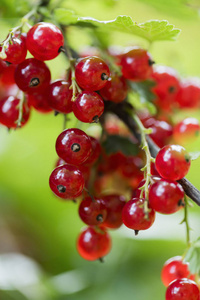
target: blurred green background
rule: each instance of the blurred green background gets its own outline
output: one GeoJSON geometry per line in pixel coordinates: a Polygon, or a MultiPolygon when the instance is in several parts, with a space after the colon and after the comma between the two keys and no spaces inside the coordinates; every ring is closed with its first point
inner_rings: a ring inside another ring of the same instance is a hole
{"type": "MultiPolygon", "coordinates": [[[[163,263],[170,257],[183,254],[186,247],[185,238],[185,226],[180,224],[183,217],[183,211],[171,216],[158,216],[154,226],[147,232],[142,232],[135,238],[132,232],[124,228],[111,232],[113,240],[113,247],[111,252],[105,259],[105,263],[84,261],[78,254],[76,250],[76,240],[80,230],[84,225],[80,220],[77,213],[77,205],[73,203],[64,203],[53,196],[49,188],[48,179],[56,160],[55,141],[63,126],[62,116],[55,117],[51,114],[43,115],[33,111],[30,121],[24,128],[8,133],[5,127],[0,127],[0,299],[7,300],[17,299],[42,300],[91,300],[118,300],[122,298],[140,300],[164,299],[165,289],[160,280],[160,273],[163,263]]],[[[52,0],[52,6],[57,7],[65,7],[73,9],[82,16],[89,16],[103,20],[112,20],[118,15],[130,15],[134,21],[143,22],[152,19],[167,20],[182,31],[177,41],[173,42],[157,42],[152,45],[150,51],[156,63],[170,66],[178,70],[181,77],[200,76],[199,50],[200,46],[200,20],[197,12],[200,7],[199,1],[167,0],[122,0],[90,0],[56,1],[52,0]]],[[[26,12],[30,3],[24,0],[1,0],[0,15],[0,40],[5,39],[10,26],[18,25],[19,20],[26,12]]],[[[148,47],[145,40],[130,35],[115,32],[111,34],[111,44],[126,46],[135,44],[148,47]]],[[[70,43],[78,50],[91,42],[89,35],[82,30],[72,28],[70,32],[70,43]]],[[[191,233],[193,240],[200,235],[200,208],[195,205],[190,210],[190,224],[193,229],[191,233]]],[[[47,62],[52,71],[53,78],[59,78],[67,66],[64,57],[61,55],[52,62],[47,62]]],[[[200,190],[199,174],[200,159],[196,159],[187,177],[200,190]]],[[[200,147],[200,140],[194,143],[186,146],[190,151],[198,151],[200,147]]],[[[199,111],[185,111],[184,116],[195,116],[200,120],[199,111]]],[[[73,126],[77,123],[72,117],[68,127],[73,126]]]]}

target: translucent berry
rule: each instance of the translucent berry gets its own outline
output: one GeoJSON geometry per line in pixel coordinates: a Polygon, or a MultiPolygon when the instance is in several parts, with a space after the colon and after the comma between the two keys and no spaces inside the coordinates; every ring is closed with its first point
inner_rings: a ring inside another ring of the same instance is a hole
{"type": "Polygon", "coordinates": [[[200,132],[200,128],[199,121],[195,118],[187,118],[183,120],[175,125],[173,131],[173,135],[174,141],[181,144],[188,143],[194,140],[198,137],[200,132]]]}
{"type": "Polygon", "coordinates": [[[154,222],[155,218],[155,211],[151,208],[149,208],[148,217],[145,215],[144,208],[144,201],[146,201],[142,198],[132,198],[131,200],[126,203],[123,209],[122,214],[122,218],[124,225],[131,229],[135,230],[136,232],[140,230],[145,230],[151,227],[154,222]]]}
{"type": "Polygon", "coordinates": [[[77,250],[81,257],[87,260],[92,261],[103,258],[106,255],[110,252],[111,246],[111,239],[109,235],[105,230],[101,229],[94,229],[93,227],[89,227],[82,231],[78,238],[77,243],[77,250]]]}
{"type": "Polygon", "coordinates": [[[170,214],[174,213],[179,210],[184,206],[184,191],[181,185],[175,181],[163,179],[162,179],[157,182],[156,182],[152,185],[151,186],[149,192],[149,202],[151,207],[156,211],[163,214],[170,214]]]}
{"type": "Polygon", "coordinates": [[[82,192],[84,187],[84,178],[80,170],[75,166],[65,164],[59,166],[53,170],[50,176],[49,180],[49,184],[52,191],[59,197],[65,199],[74,199],[81,195],[82,192]]]}
{"type": "MultiPolygon", "coordinates": [[[[25,60],[27,54],[26,41],[26,35],[25,33],[21,33],[17,31],[13,36],[10,42],[9,42],[5,51],[6,55],[6,58],[3,60],[13,64],[18,64],[25,60]]],[[[3,47],[0,47],[0,51],[1,53],[1,48],[3,47]]]]}
{"type": "MultiPolygon", "coordinates": [[[[20,99],[17,98],[13,96],[8,96],[0,101],[0,123],[9,128],[17,128],[17,121],[19,118],[19,113],[20,115],[19,108],[20,99]]],[[[27,122],[30,116],[30,109],[26,101],[23,104],[22,111],[22,115],[20,127],[24,126],[27,122]]]]}
{"type": "Polygon", "coordinates": [[[166,291],[166,300],[199,300],[200,296],[199,288],[195,282],[191,280],[186,278],[181,278],[183,279],[177,279],[171,282],[166,291]]]}
{"type": "Polygon", "coordinates": [[[186,109],[194,109],[199,107],[200,103],[200,84],[199,79],[194,78],[192,79],[186,79],[181,82],[180,89],[177,95],[175,100],[178,105],[179,108],[186,109]]]}
{"type": "Polygon", "coordinates": [[[120,59],[120,63],[123,76],[128,79],[133,80],[145,80],[149,78],[152,72],[152,64],[153,62],[149,54],[146,50],[138,48],[135,48],[121,55],[120,59]]]}
{"type": "Polygon", "coordinates": [[[185,148],[179,145],[167,145],[162,148],[157,154],[155,162],[156,168],[161,177],[172,180],[178,180],[184,177],[188,172],[191,164],[190,157],[188,153],[185,149],[185,148]]]}
{"type": "Polygon", "coordinates": [[[112,195],[106,195],[101,197],[101,200],[105,206],[107,211],[107,215],[105,220],[102,225],[104,227],[110,228],[115,229],[113,228],[118,228],[123,224],[122,219],[122,210],[124,206],[126,203],[125,197],[122,195],[114,194],[110,194],[112,195]]]}
{"type": "Polygon", "coordinates": [[[43,91],[46,89],[50,82],[51,76],[50,71],[48,67],[45,63],[34,58],[30,58],[25,60],[16,67],[15,72],[15,81],[19,88],[23,91],[27,93],[38,93],[43,91]]]}
{"type": "Polygon", "coordinates": [[[75,68],[75,77],[78,84],[82,89],[90,91],[95,91],[99,90],[105,86],[109,77],[110,73],[109,68],[105,62],[101,59],[98,57],[93,56],[91,57],[87,57],[80,60],[77,64],[75,68]]]}
{"type": "Polygon", "coordinates": [[[36,110],[41,113],[47,113],[52,112],[52,109],[49,105],[48,98],[48,86],[47,89],[42,92],[39,93],[27,94],[27,100],[30,106],[31,106],[36,110]]]}
{"type": "Polygon", "coordinates": [[[92,147],[92,151],[90,155],[86,161],[85,160],[84,165],[86,165],[90,166],[94,164],[98,159],[101,153],[101,146],[99,142],[96,138],[89,136],[91,141],[92,147]]]}
{"type": "Polygon", "coordinates": [[[164,66],[155,66],[153,70],[151,77],[155,82],[155,85],[152,90],[155,94],[156,95],[155,104],[162,110],[167,111],[171,111],[175,106],[175,102],[177,95],[178,92],[180,88],[180,85],[177,73],[174,69],[164,66]]]}
{"type": "Polygon", "coordinates": [[[75,128],[71,128],[63,131],[58,137],[56,141],[56,149],[58,156],[64,160],[68,163],[73,165],[77,165],[81,164],[88,159],[88,158],[92,152],[92,146],[91,141],[88,135],[83,131],[79,129],[75,128]]]}
{"type": "Polygon", "coordinates": [[[161,274],[161,278],[163,283],[166,287],[174,280],[184,278],[189,278],[191,275],[189,270],[188,263],[184,263],[182,257],[180,256],[176,256],[169,259],[164,263],[161,274]]]}
{"type": "Polygon", "coordinates": [[[121,102],[125,99],[127,95],[128,87],[125,79],[123,76],[119,76],[116,74],[112,74],[108,80],[108,82],[105,87],[100,90],[100,93],[104,100],[111,101],[116,103],[120,103],[121,102]]]}
{"type": "Polygon", "coordinates": [[[28,31],[27,36],[27,48],[33,56],[37,59],[42,61],[54,59],[56,57],[57,57],[60,52],[60,48],[64,45],[64,39],[63,35],[61,31],[58,27],[53,24],[49,23],[41,22],[36,24],[28,31]]]}
{"type": "Polygon", "coordinates": [[[78,95],[76,99],[73,103],[73,110],[74,114],[78,120],[79,120],[86,123],[98,122],[99,118],[102,114],[104,110],[104,104],[103,100],[100,95],[95,92],[93,92],[83,91],[82,93],[78,95]]]}
{"type": "Polygon", "coordinates": [[[82,221],[88,225],[97,225],[103,223],[107,215],[107,211],[105,206],[103,202],[95,196],[93,199],[91,197],[87,197],[80,203],[79,210],[79,215],[82,221]]]}
{"type": "Polygon", "coordinates": [[[48,96],[49,106],[56,111],[64,114],[69,113],[72,111],[72,104],[71,100],[72,96],[72,89],[70,89],[71,83],[70,81],[61,80],[57,80],[53,82],[52,82],[49,87],[49,94],[48,96]]]}

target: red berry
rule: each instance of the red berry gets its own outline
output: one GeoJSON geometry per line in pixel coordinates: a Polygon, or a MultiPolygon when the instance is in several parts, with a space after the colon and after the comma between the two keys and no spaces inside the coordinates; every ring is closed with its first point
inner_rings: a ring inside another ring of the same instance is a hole
{"type": "Polygon", "coordinates": [[[105,87],[100,90],[100,93],[104,100],[111,101],[116,103],[120,103],[121,102],[126,98],[127,94],[128,86],[127,86],[125,78],[123,76],[119,76],[116,74],[112,74],[107,83],[105,87]]]}
{"type": "MultiPolygon", "coordinates": [[[[6,61],[13,64],[18,64],[25,60],[27,54],[26,41],[26,35],[25,33],[15,32],[10,42],[10,44],[9,42],[5,51],[6,55],[6,58],[3,60],[6,61]]],[[[2,49],[2,47],[0,47],[0,52],[2,49]]]]}
{"type": "Polygon", "coordinates": [[[102,225],[104,227],[112,228],[113,229],[118,228],[123,224],[122,219],[122,210],[125,204],[126,204],[125,197],[121,195],[113,194],[109,195],[106,195],[101,197],[101,200],[105,206],[107,211],[107,216],[105,220],[102,225]]]}
{"type": "Polygon", "coordinates": [[[92,199],[91,197],[87,197],[80,203],[79,210],[79,215],[82,221],[88,225],[97,225],[103,223],[107,215],[107,213],[106,208],[104,204],[101,200],[95,197],[92,199]]]}
{"type": "MultiPolygon", "coordinates": [[[[17,121],[19,117],[19,107],[20,99],[17,98],[13,96],[8,96],[0,101],[0,123],[4,125],[9,128],[16,128],[17,126],[17,121]]],[[[26,102],[24,102],[23,105],[22,114],[21,127],[25,125],[27,122],[29,118],[30,114],[30,109],[26,102]]]]}
{"type": "Polygon", "coordinates": [[[132,198],[131,200],[126,203],[123,209],[122,214],[122,219],[125,226],[136,231],[141,230],[145,230],[151,227],[155,220],[155,211],[151,208],[149,208],[148,219],[144,212],[144,201],[146,201],[142,198],[132,198]]]}
{"type": "Polygon", "coordinates": [[[163,214],[170,214],[174,213],[182,208],[184,204],[184,191],[181,185],[175,181],[169,180],[164,180],[162,179],[157,182],[156,182],[150,187],[149,194],[149,202],[151,207],[156,211],[163,214]]]}
{"type": "Polygon", "coordinates": [[[191,280],[186,278],[181,278],[183,279],[177,279],[171,282],[166,291],[166,300],[199,300],[200,296],[199,288],[195,282],[191,280]]]}
{"type": "Polygon", "coordinates": [[[200,127],[199,122],[196,118],[186,118],[174,126],[173,133],[173,137],[176,143],[188,143],[192,141],[199,136],[200,131],[200,127]]]}
{"type": "Polygon", "coordinates": [[[46,89],[50,82],[51,76],[50,71],[48,67],[45,63],[34,58],[30,58],[25,60],[16,67],[15,74],[15,81],[19,88],[23,91],[27,93],[38,93],[43,91],[46,89]]]}
{"type": "Polygon", "coordinates": [[[172,126],[168,123],[169,122],[157,120],[151,117],[144,121],[143,123],[146,128],[152,128],[152,133],[149,135],[158,146],[161,147],[165,146],[168,142],[170,137],[172,136],[173,130],[172,126]]]}
{"type": "Polygon", "coordinates": [[[105,62],[101,59],[97,57],[93,56],[91,57],[87,57],[80,60],[77,64],[75,68],[75,77],[78,84],[82,89],[90,91],[95,91],[99,90],[104,87],[107,83],[110,73],[109,68],[105,62]]]}
{"type": "Polygon", "coordinates": [[[59,157],[63,159],[68,163],[73,165],[77,165],[81,164],[87,160],[90,155],[92,151],[92,146],[91,141],[88,135],[83,131],[79,129],[74,128],[70,128],[63,131],[58,137],[56,141],[56,151],[59,157]]]}
{"type": "Polygon", "coordinates": [[[41,60],[41,61],[55,59],[53,58],[57,57],[60,52],[60,48],[64,45],[64,39],[63,35],[61,31],[58,27],[53,24],[49,23],[41,22],[36,24],[28,31],[27,36],[27,48],[30,52],[36,59],[41,60]]]}
{"type": "Polygon", "coordinates": [[[167,111],[171,111],[172,108],[174,108],[177,95],[178,92],[180,88],[179,80],[177,74],[174,69],[164,66],[158,66],[156,67],[155,67],[151,77],[155,80],[156,85],[152,89],[155,94],[156,94],[157,98],[154,100],[156,105],[161,109],[167,111]]]}
{"type": "Polygon", "coordinates": [[[49,106],[48,97],[48,88],[42,92],[39,93],[27,94],[27,99],[30,106],[34,107],[34,109],[41,113],[47,113],[52,111],[51,107],[49,106]]]}
{"type": "Polygon", "coordinates": [[[104,104],[103,100],[100,95],[95,92],[93,92],[83,91],[82,93],[78,95],[76,99],[73,103],[73,110],[74,114],[78,120],[79,120],[86,123],[98,122],[99,118],[102,114],[104,110],[104,104]]]}
{"type": "Polygon", "coordinates": [[[163,283],[166,287],[174,280],[184,278],[189,278],[191,275],[188,267],[188,263],[184,263],[181,256],[176,256],[169,259],[164,263],[161,274],[161,278],[163,283]]]}
{"type": "Polygon", "coordinates": [[[72,104],[71,100],[73,92],[72,93],[72,89],[70,89],[71,83],[70,81],[61,80],[57,80],[53,82],[52,82],[49,87],[49,92],[48,96],[49,106],[56,111],[62,113],[66,114],[71,112],[72,110],[72,104]]]}
{"type": "Polygon", "coordinates": [[[95,229],[91,227],[89,227],[82,231],[78,238],[77,243],[77,248],[78,252],[82,258],[87,259],[85,260],[93,261],[101,258],[108,254],[111,248],[111,239],[108,233],[102,229],[95,229]]]}
{"type": "Polygon", "coordinates": [[[180,89],[177,95],[176,100],[177,105],[178,103],[179,108],[188,109],[186,108],[193,109],[199,107],[200,103],[200,85],[199,80],[195,79],[187,79],[181,82],[181,84],[180,89]]]}
{"type": "Polygon", "coordinates": [[[156,168],[161,177],[172,180],[178,180],[184,177],[188,172],[191,164],[190,157],[187,151],[182,146],[178,145],[167,145],[160,150],[157,155],[156,158],[155,162],[156,168]]]}
{"type": "Polygon", "coordinates": [[[152,72],[152,63],[153,63],[149,54],[146,50],[138,48],[135,48],[125,53],[120,56],[121,59],[120,64],[122,68],[122,73],[125,78],[132,80],[145,80],[149,78],[152,72]]]}
{"type": "Polygon", "coordinates": [[[90,166],[94,164],[98,159],[101,153],[101,146],[99,142],[96,138],[89,136],[91,141],[92,147],[92,152],[88,158],[84,163],[84,165],[90,166]]]}
{"type": "Polygon", "coordinates": [[[84,178],[80,170],[75,166],[65,164],[59,166],[53,170],[50,176],[49,180],[49,184],[52,191],[59,197],[65,199],[74,199],[81,195],[82,192],[84,187],[84,178]]]}

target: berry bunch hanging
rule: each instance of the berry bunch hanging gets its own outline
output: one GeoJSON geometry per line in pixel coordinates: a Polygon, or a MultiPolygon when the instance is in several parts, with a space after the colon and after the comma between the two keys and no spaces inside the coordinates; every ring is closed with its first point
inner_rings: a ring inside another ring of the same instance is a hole
{"type": "MultiPolygon", "coordinates": [[[[193,140],[199,135],[200,127],[197,119],[188,117],[178,122],[172,121],[172,116],[177,110],[200,107],[200,85],[189,80],[180,78],[176,71],[168,67],[156,65],[148,51],[137,46],[115,53],[109,49],[96,49],[95,55],[82,55],[73,51],[65,40],[67,34],[64,27],[47,22],[36,22],[35,10],[31,16],[35,24],[27,24],[27,17],[23,17],[21,25],[11,30],[6,39],[1,43],[0,80],[3,86],[0,91],[0,123],[9,129],[13,128],[18,129],[27,123],[32,109],[42,113],[48,113],[54,111],[55,115],[63,114],[65,119],[73,114],[80,124],[87,123],[101,123],[101,136],[90,136],[80,128],[66,128],[66,122],[62,131],[55,142],[55,147],[58,159],[49,178],[49,186],[53,193],[64,201],[73,201],[78,203],[78,215],[87,226],[79,235],[77,241],[77,252],[86,260],[102,260],[111,250],[111,241],[110,230],[119,228],[123,224],[137,235],[140,231],[149,229],[156,221],[156,214],[172,214],[182,209],[184,213],[187,232],[187,240],[189,245],[189,226],[186,216],[188,208],[188,196],[200,206],[199,193],[190,183],[191,191],[185,177],[189,171],[192,157],[183,146],[188,139],[193,140]],[[69,66],[64,77],[51,82],[51,71],[45,62],[53,59],[62,54],[66,56],[69,66]],[[148,89],[148,94],[153,97],[154,115],[149,109],[148,103],[139,109],[131,99],[131,94],[138,94],[138,87],[142,83],[144,89],[148,89]],[[28,51],[32,57],[26,59],[28,51]]],[[[199,289],[197,285],[198,274],[191,274],[187,264],[183,261],[181,256],[167,261],[162,270],[162,281],[167,286],[166,300],[190,299],[199,300],[199,289]]]]}

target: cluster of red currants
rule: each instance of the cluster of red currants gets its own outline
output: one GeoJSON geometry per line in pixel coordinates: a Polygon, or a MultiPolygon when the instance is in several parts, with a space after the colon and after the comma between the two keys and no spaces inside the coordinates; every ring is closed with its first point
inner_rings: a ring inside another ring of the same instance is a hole
{"type": "Polygon", "coordinates": [[[177,257],[173,257],[166,261],[162,269],[161,276],[162,281],[165,286],[167,287],[166,294],[166,300],[189,300],[187,299],[195,300],[199,300],[200,296],[199,288],[198,287],[194,280],[195,280],[195,275],[190,273],[188,265],[188,263],[184,263],[182,257],[180,256],[175,256],[177,257]]]}
{"type": "MultiPolygon", "coordinates": [[[[118,228],[123,224],[137,233],[141,230],[146,230],[154,223],[156,212],[163,214],[173,214],[185,205],[183,188],[177,181],[184,177],[188,173],[190,165],[190,157],[186,150],[180,145],[186,139],[197,136],[200,130],[199,122],[193,118],[187,118],[174,125],[171,120],[174,111],[181,108],[195,108],[200,107],[200,85],[190,81],[181,81],[173,69],[165,67],[155,67],[149,54],[146,50],[135,47],[122,53],[118,54],[108,50],[107,55],[113,58],[115,68],[98,56],[87,56],[75,61],[68,56],[71,66],[66,78],[51,82],[51,73],[44,61],[53,59],[61,52],[67,52],[64,47],[64,38],[61,30],[52,24],[41,22],[32,26],[26,34],[21,32],[19,28],[13,31],[2,44],[1,53],[3,58],[0,62],[0,82],[5,84],[0,93],[0,123],[10,128],[22,127],[28,121],[31,106],[43,113],[53,110],[57,113],[67,114],[72,112],[79,121],[86,123],[98,122],[101,116],[100,122],[103,128],[100,142],[96,137],[89,136],[83,131],[77,128],[69,128],[60,133],[56,142],[56,151],[59,157],[55,168],[50,176],[49,182],[51,190],[61,199],[70,200],[81,199],[79,206],[79,215],[82,221],[89,226],[78,236],[77,248],[80,255],[87,260],[101,259],[111,250],[111,240],[108,230],[118,228]],[[162,148],[158,153],[154,164],[153,160],[148,151],[141,151],[138,142],[131,132],[126,128],[112,112],[112,104],[108,114],[105,108],[108,102],[123,109],[123,103],[128,103],[128,96],[131,89],[130,82],[139,82],[148,80],[155,82],[151,92],[155,95],[154,103],[157,108],[157,113],[155,117],[148,113],[138,112],[141,136],[147,127],[153,129],[149,135],[156,144],[162,148]],[[104,142],[113,136],[121,136],[138,147],[138,155],[126,155],[120,151],[111,154],[107,154],[103,146],[104,142]],[[24,93],[21,99],[13,95],[18,92],[18,88],[24,93]],[[33,58],[26,59],[27,50],[32,54],[33,58]],[[118,191],[123,187],[126,191],[124,195],[118,191]],[[151,168],[151,174],[147,171],[151,168]]],[[[180,279],[175,287],[170,284],[167,293],[167,300],[189,299],[174,296],[173,288],[182,285],[190,284],[190,280],[180,279]]]]}

